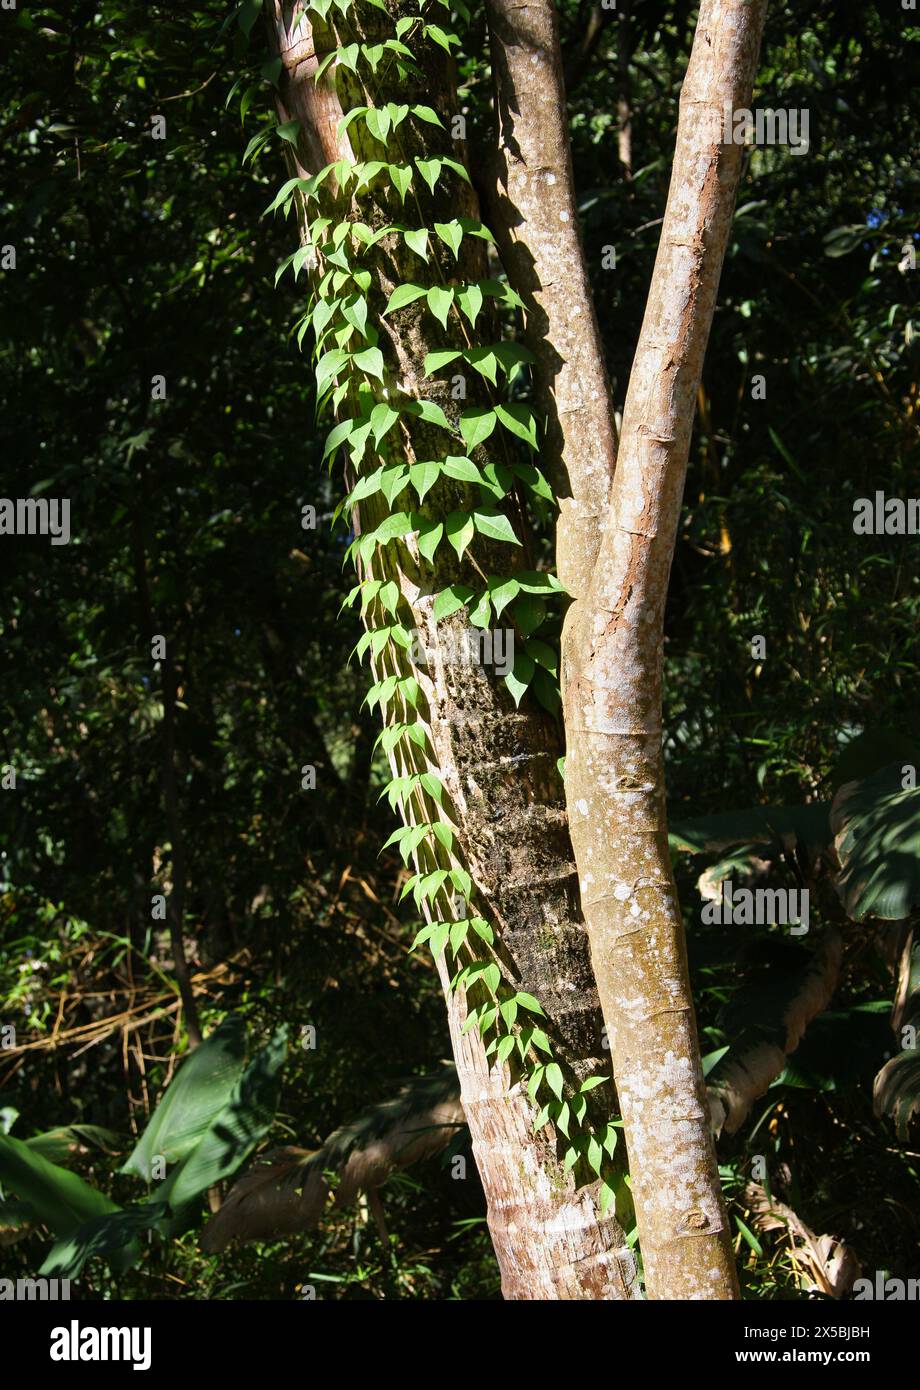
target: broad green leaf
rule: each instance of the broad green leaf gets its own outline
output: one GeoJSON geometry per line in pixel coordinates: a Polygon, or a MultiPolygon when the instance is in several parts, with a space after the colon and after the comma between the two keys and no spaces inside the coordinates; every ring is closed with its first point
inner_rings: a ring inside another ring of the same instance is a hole
{"type": "Polygon", "coordinates": [[[51,1162],[23,1142],[5,1134],[0,1134],[0,1184],[30,1206],[38,1220],[59,1236],[69,1235],[88,1219],[119,1210],[118,1205],[74,1173],[51,1162]]]}
{"type": "Polygon", "coordinates": [[[449,431],[451,427],[450,423],[442,408],[434,402],[423,399],[407,403],[403,408],[404,413],[415,416],[449,431]]]}
{"type": "Polygon", "coordinates": [[[174,1212],[223,1179],[234,1174],[268,1131],[273,1121],[278,1102],[281,1074],[287,1055],[287,1027],[283,1026],[276,1030],[268,1044],[256,1053],[238,1080],[227,1102],[191,1153],[154,1193],[154,1200],[167,1200],[174,1212]]]}
{"type": "Polygon", "coordinates": [[[902,765],[900,760],[861,780],[844,784],[836,793],[830,817],[841,868],[837,885],[847,913],[853,920],[860,921],[870,916],[888,920],[904,920],[920,907],[920,787],[904,788],[902,765]]]}
{"type": "Polygon", "coordinates": [[[241,1018],[231,1014],[187,1057],[170,1083],[139,1141],[120,1171],[136,1174],[148,1182],[153,1181],[153,1161],[160,1157],[171,1165],[187,1157],[227,1102],[242,1072],[245,1054],[245,1028],[241,1018]]]}
{"type": "Polygon", "coordinates": [[[524,593],[515,602],[513,612],[516,625],[525,639],[540,627],[546,616],[546,606],[542,599],[537,596],[524,593]]]}
{"type": "Polygon", "coordinates": [[[165,1236],[169,1232],[169,1213],[167,1203],[160,1201],[147,1201],[122,1210],[118,1209],[92,1218],[56,1242],[47,1255],[39,1272],[42,1277],[77,1279],[89,1258],[104,1258],[116,1273],[123,1273],[139,1261],[142,1249],[139,1238],[144,1231],[157,1230],[165,1236]]]}

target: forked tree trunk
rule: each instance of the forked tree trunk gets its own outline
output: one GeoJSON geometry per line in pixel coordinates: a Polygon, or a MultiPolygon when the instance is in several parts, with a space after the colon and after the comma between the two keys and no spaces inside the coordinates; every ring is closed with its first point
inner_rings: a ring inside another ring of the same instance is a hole
{"type": "Polygon", "coordinates": [[[608,1029],[629,1159],[648,1293],[651,1298],[729,1298],[737,1296],[737,1281],[711,1133],[687,968],[685,939],[668,849],[661,723],[663,622],[670,567],[677,533],[695,403],[735,201],[743,149],[723,143],[723,106],[750,106],[767,0],[703,0],[682,94],[673,174],[652,284],[627,394],[609,510],[589,592],[570,609],[562,646],[567,747],[566,789],[570,826],[598,989],[608,1029]]]}
{"type": "MultiPolygon", "coordinates": [[[[438,767],[474,886],[500,939],[504,971],[517,987],[538,997],[547,1012],[547,1031],[568,1073],[579,1080],[599,1069],[600,1019],[577,897],[561,787],[554,765],[561,749],[554,724],[532,707],[518,711],[491,672],[452,660],[451,643],[463,621],[460,613],[437,625],[432,616],[433,594],[471,575],[445,546],[437,555],[435,573],[410,539],[376,552],[372,574],[395,580],[412,623],[425,634],[431,657],[426,670],[417,671],[430,752],[399,747],[391,756],[397,773],[438,767]]],[[[506,1067],[490,1066],[474,1029],[461,1036],[466,1004],[462,992],[447,992],[449,1019],[464,1104],[488,1204],[488,1219],[507,1299],[622,1299],[636,1296],[635,1263],[616,1220],[596,1214],[596,1186],[577,1188],[550,1126],[533,1133],[536,1108],[506,1067]]],[[[344,137],[336,135],[341,109],[330,75],[313,84],[318,62],[338,42],[328,29],[318,30],[319,56],[308,22],[293,33],[303,6],[266,0],[265,12],[274,52],[282,59],[279,106],[281,120],[299,119],[305,132],[297,150],[298,171],[313,172],[333,159],[352,157],[350,137],[362,138],[354,125],[344,137]]],[[[423,381],[424,354],[447,345],[435,320],[420,306],[383,319],[380,340],[391,398],[432,398],[454,419],[458,410],[445,382],[423,381]]],[[[424,54],[425,78],[418,84],[381,81],[372,104],[422,102],[437,109],[447,124],[456,107],[455,85],[443,54],[429,43],[424,54]]],[[[363,263],[373,269],[372,308],[378,317],[392,288],[418,274],[400,237],[386,235],[363,263]]],[[[477,213],[471,192],[455,182],[419,199],[427,224],[477,213]]],[[[427,125],[423,142],[407,121],[400,127],[401,159],[462,156],[462,145],[427,125]]],[[[401,417],[398,447],[407,462],[439,456],[436,428],[401,417]]],[[[374,227],[409,219],[390,188],[362,196],[360,217],[374,227]]],[[[433,243],[431,251],[446,278],[474,279],[483,273],[465,237],[457,268],[433,243]]],[[[380,655],[379,674],[408,672],[397,650],[380,655]]],[[[373,507],[359,504],[358,530],[374,524],[373,507]]],[[[448,506],[463,506],[463,487],[456,483],[448,506]]],[[[508,566],[506,546],[501,557],[484,552],[479,558],[508,566]]],[[[382,16],[371,8],[368,21],[380,26],[382,16]]]]}

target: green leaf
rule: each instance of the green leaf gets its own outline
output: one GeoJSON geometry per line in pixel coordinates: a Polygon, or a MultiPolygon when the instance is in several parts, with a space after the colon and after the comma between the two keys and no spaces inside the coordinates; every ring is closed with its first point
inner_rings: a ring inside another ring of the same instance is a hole
{"type": "Polygon", "coordinates": [[[561,1101],[563,1090],[563,1075],[559,1064],[555,1062],[550,1062],[546,1068],[546,1081],[555,1096],[561,1101]]]}
{"type": "Polygon", "coordinates": [[[469,620],[472,626],[485,630],[489,626],[491,611],[491,605],[488,592],[483,592],[469,614],[469,620]]]}
{"type": "Polygon", "coordinates": [[[349,436],[352,432],[355,422],[350,419],[337,424],[330,432],[327,437],[324,448],[323,459],[336,450],[349,436]]]}
{"type": "Polygon", "coordinates": [[[386,402],[381,402],[371,411],[370,423],[373,434],[375,446],[379,445],[381,440],[399,419],[399,412],[386,402]]]}
{"type": "Polygon", "coordinates": [[[472,540],[476,529],[473,517],[467,513],[456,509],[448,517],[446,523],[446,537],[455,550],[460,559],[472,540]]]}
{"type": "Polygon", "coordinates": [[[500,617],[506,606],[520,592],[520,584],[516,577],[506,578],[490,578],[489,585],[489,594],[496,614],[496,618],[500,617]]]}
{"type": "Polygon", "coordinates": [[[412,105],[411,110],[412,114],[418,118],[428,123],[443,127],[440,117],[437,114],[430,106],[424,105],[412,105]]]}
{"type": "Polygon", "coordinates": [[[474,590],[464,585],[452,585],[441,591],[434,602],[433,609],[433,615],[436,621],[446,618],[467,604],[474,595],[474,590]]]}
{"type": "Polygon", "coordinates": [[[373,347],[354,354],[352,360],[354,365],[364,372],[378,379],[382,382],[384,378],[384,361],[382,353],[379,348],[373,347]]]}
{"type": "Polygon", "coordinates": [[[544,1011],[538,1000],[531,994],[519,991],[514,995],[519,1005],[529,1011],[538,1015],[543,1015],[544,1011]]]}
{"type": "Polygon", "coordinates": [[[281,1074],[287,1055],[287,1027],[283,1026],[276,1030],[268,1044],[256,1053],[238,1080],[227,1102],[188,1157],[155,1192],[155,1198],[168,1201],[174,1211],[223,1179],[235,1173],[268,1131],[273,1121],[279,1098],[281,1074]]]}
{"type": "Polygon", "coordinates": [[[441,470],[441,464],[436,461],[426,461],[411,465],[409,469],[409,478],[412,485],[416,490],[420,502],[424,500],[425,496],[437,480],[441,470]]]}
{"type": "Polygon", "coordinates": [[[475,284],[471,284],[457,290],[456,295],[456,300],[461,310],[467,318],[473,327],[484,302],[482,290],[475,284]]]}
{"type": "Polygon", "coordinates": [[[417,229],[408,229],[403,232],[404,240],[408,247],[427,262],[429,257],[428,248],[428,238],[429,234],[427,227],[417,229]]]}
{"type": "Polygon", "coordinates": [[[471,408],[463,412],[459,422],[460,430],[467,448],[471,450],[488,438],[495,429],[497,412],[490,408],[471,408]]]}
{"type": "Polygon", "coordinates": [[[431,376],[461,356],[460,350],[442,350],[428,353],[425,357],[423,367],[425,377],[431,376]]]}
{"type": "Polygon", "coordinates": [[[504,678],[507,686],[517,707],[534,676],[535,664],[532,658],[525,653],[516,653],[513,670],[504,678]]]}
{"type": "Polygon", "coordinates": [[[446,330],[448,317],[453,302],[454,294],[452,289],[439,286],[433,286],[427,292],[427,302],[430,310],[446,330]]]}
{"type": "Polygon", "coordinates": [[[117,1204],[85,1182],[81,1177],[49,1161],[26,1144],[8,1135],[0,1134],[0,1182],[22,1200],[28,1203],[39,1221],[60,1236],[67,1236],[90,1218],[119,1210],[117,1204]]]}
{"type": "Polygon", "coordinates": [[[422,177],[433,194],[441,171],[442,163],[441,159],[426,159],[416,158],[415,163],[422,177]]]}
{"type": "Polygon", "coordinates": [[[497,373],[499,365],[499,360],[494,350],[488,347],[480,347],[466,350],[463,354],[466,361],[493,385],[497,385],[497,373]]]}
{"type": "Polygon", "coordinates": [[[459,161],[452,158],[442,157],[442,162],[444,166],[448,167],[460,177],[466,184],[471,184],[470,176],[464,165],[459,161]]]}
{"type": "Polygon", "coordinates": [[[402,202],[404,205],[406,195],[411,184],[413,176],[413,168],[409,165],[401,165],[389,164],[389,175],[392,183],[399,193],[402,202]]]}
{"type": "Polygon", "coordinates": [[[444,523],[435,523],[426,521],[419,531],[418,545],[419,553],[432,565],[436,551],[444,535],[444,523]]]}
{"type": "Polygon", "coordinates": [[[294,120],[281,124],[276,127],[276,132],[281,138],[289,143],[296,149],[301,131],[301,124],[299,120],[294,120]]]}
{"type": "Polygon", "coordinates": [[[427,291],[424,287],[411,283],[406,283],[396,287],[391,296],[384,311],[385,316],[425,296],[427,291]]]}
{"type": "Polygon", "coordinates": [[[739,1231],[745,1241],[754,1253],[759,1256],[763,1256],[763,1247],[759,1241],[741,1219],[736,1214],[735,1219],[739,1231]]]}
{"type": "Polygon", "coordinates": [[[142,1248],[138,1237],[145,1231],[157,1229],[163,1237],[170,1233],[169,1209],[165,1202],[147,1201],[137,1205],[91,1218],[70,1234],[56,1242],[47,1255],[39,1271],[42,1277],[74,1279],[79,1276],[88,1259],[95,1257],[105,1259],[116,1273],[123,1273],[139,1261],[142,1248]]]}
{"type": "Polygon", "coordinates": [[[237,13],[237,21],[244,34],[248,37],[262,11],[262,0],[242,0],[237,13]]]}
{"type": "Polygon", "coordinates": [[[390,113],[386,107],[372,107],[367,110],[365,116],[365,124],[370,134],[382,144],[386,146],[390,129],[392,124],[392,119],[390,113]]]}
{"type": "Polygon", "coordinates": [[[120,1171],[138,1175],[147,1182],[154,1181],[153,1168],[154,1160],[159,1157],[171,1165],[185,1158],[194,1148],[227,1103],[242,1072],[245,1053],[245,1029],[242,1019],[231,1014],[186,1059],[172,1080],[137,1144],[120,1171]]]}
{"type": "Polygon", "coordinates": [[[434,402],[425,399],[409,402],[403,407],[404,413],[415,416],[449,431],[451,427],[450,423],[442,408],[434,402]]]}
{"type": "Polygon", "coordinates": [[[456,259],[458,256],[463,236],[463,230],[457,219],[447,223],[434,223],[434,230],[441,240],[449,247],[456,259]]]}
{"type": "Polygon", "coordinates": [[[88,1147],[103,1152],[115,1151],[123,1145],[119,1135],[106,1128],[92,1125],[72,1124],[41,1133],[24,1141],[30,1149],[52,1162],[67,1163],[79,1149],[88,1147]]]}
{"type": "MultiPolygon", "coordinates": [[[[525,593],[515,601],[513,612],[515,622],[524,638],[529,638],[534,631],[539,628],[546,616],[546,606],[543,600],[537,596],[525,593]]],[[[536,651],[528,653],[536,658],[536,651]]],[[[551,648],[550,654],[552,660],[551,648]]]]}
{"type": "Polygon", "coordinates": [[[456,480],[477,483],[482,482],[482,475],[479,468],[470,460],[463,456],[450,456],[445,460],[444,471],[446,475],[456,480]]]}
{"type": "Polygon", "coordinates": [[[469,899],[472,892],[472,881],[469,874],[464,870],[458,867],[454,867],[449,873],[450,879],[453,885],[465,898],[469,899]]]}
{"type": "Polygon", "coordinates": [[[903,920],[920,907],[920,787],[903,788],[902,764],[899,760],[860,780],[844,784],[835,796],[830,818],[841,868],[837,884],[847,915],[859,922],[870,916],[888,920],[903,920]]]}
{"type": "Polygon", "coordinates": [[[365,331],[367,326],[368,312],[367,300],[362,296],[353,296],[349,301],[343,302],[340,310],[347,323],[353,325],[363,337],[367,336],[365,331]]]}
{"type": "Polygon", "coordinates": [[[501,404],[496,407],[495,412],[498,418],[512,434],[523,440],[534,450],[538,448],[535,418],[530,408],[519,404],[501,404]]]}
{"type": "Polygon", "coordinates": [[[503,541],[516,545],[520,544],[515,534],[510,520],[502,512],[476,510],[473,514],[473,518],[475,530],[492,539],[503,541]]]}

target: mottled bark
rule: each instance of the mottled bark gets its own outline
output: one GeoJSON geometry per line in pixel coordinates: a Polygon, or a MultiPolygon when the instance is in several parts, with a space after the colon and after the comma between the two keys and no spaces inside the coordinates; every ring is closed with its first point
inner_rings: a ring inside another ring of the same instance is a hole
{"type": "MultiPolygon", "coordinates": [[[[431,656],[427,668],[415,671],[423,693],[417,710],[428,732],[428,750],[397,746],[391,761],[398,772],[436,767],[447,790],[445,800],[477,892],[500,941],[505,977],[540,999],[548,1015],[547,1030],[569,1075],[580,1077],[598,1070],[601,1025],[566,832],[562,788],[554,767],[559,751],[556,725],[534,709],[518,712],[491,670],[452,661],[449,646],[464,618],[459,614],[437,625],[432,616],[433,596],[448,583],[472,579],[467,560],[461,565],[446,545],[439,551],[433,573],[412,539],[379,550],[371,563],[374,576],[396,579],[410,622],[425,633],[431,656]]],[[[596,1215],[592,1187],[577,1192],[572,1175],[564,1172],[557,1140],[550,1127],[533,1134],[534,1105],[507,1067],[491,1067],[474,1030],[459,1036],[466,1004],[462,992],[446,992],[463,1101],[488,1202],[488,1217],[506,1297],[620,1299],[634,1296],[635,1264],[616,1220],[596,1215]]],[[[308,24],[291,37],[301,6],[266,0],[269,31],[283,61],[279,103],[281,119],[299,118],[306,133],[296,159],[308,171],[352,152],[348,142],[362,137],[355,125],[339,140],[335,132],[341,109],[329,75],[313,85],[318,60],[308,24]]],[[[423,381],[423,355],[446,344],[439,325],[419,304],[379,322],[379,314],[393,285],[418,277],[400,237],[386,236],[364,262],[376,276],[370,299],[378,320],[390,394],[433,399],[455,420],[459,409],[445,381],[423,381]]],[[[429,44],[423,80],[376,92],[375,101],[425,102],[447,119],[456,108],[455,86],[445,57],[429,44]]],[[[474,195],[453,183],[419,191],[419,209],[428,225],[458,215],[477,215],[474,195]]],[[[462,145],[429,125],[422,135],[407,121],[400,128],[400,158],[463,156],[462,145]]],[[[434,427],[400,418],[399,456],[408,462],[435,457],[444,446],[434,427]]],[[[432,267],[447,280],[481,276],[479,244],[466,237],[457,266],[443,247],[431,245],[432,267]]],[[[361,200],[361,218],[374,227],[409,219],[388,187],[361,200]]],[[[463,486],[442,478],[420,509],[436,505],[439,515],[469,500],[463,486]]],[[[508,571],[510,547],[477,550],[478,562],[508,571]]],[[[382,655],[377,671],[409,670],[397,648],[382,655]]],[[[356,523],[359,531],[374,524],[373,506],[361,503],[356,523]]],[[[439,862],[440,849],[424,846],[418,851],[426,867],[439,862]]],[[[369,23],[387,23],[378,12],[368,10],[369,23]]],[[[336,41],[318,30],[327,51],[336,41]]]]}
{"type": "Polygon", "coordinates": [[[766,0],[703,0],[682,94],[673,173],[652,284],[626,399],[610,505],[589,596],[573,605],[564,637],[563,672],[567,738],[566,790],[572,837],[597,984],[608,1029],[630,1165],[648,1293],[653,1298],[729,1298],[737,1296],[737,1280],[709,1122],[687,966],[684,934],[668,850],[661,723],[663,617],[679,517],[695,403],[737,191],[743,150],[723,143],[723,105],[750,106],[766,0]]]}

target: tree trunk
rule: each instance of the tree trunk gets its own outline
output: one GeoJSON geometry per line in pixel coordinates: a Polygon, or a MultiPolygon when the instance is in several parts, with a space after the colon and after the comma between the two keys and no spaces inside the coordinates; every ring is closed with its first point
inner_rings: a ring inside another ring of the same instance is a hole
{"type": "MultiPolygon", "coordinates": [[[[376,547],[364,574],[398,585],[400,613],[426,636],[427,666],[416,669],[393,643],[375,657],[376,675],[416,676],[420,689],[413,712],[405,695],[395,718],[420,717],[426,736],[424,748],[403,740],[388,750],[397,775],[436,771],[484,915],[496,927],[503,978],[539,999],[547,1015],[546,1029],[568,1077],[579,1081],[598,1070],[601,1023],[581,920],[556,760],[560,752],[557,727],[535,708],[517,710],[492,671],[456,662],[453,642],[467,625],[463,610],[436,624],[432,612],[435,595],[448,584],[473,580],[469,551],[461,562],[445,546],[431,566],[418,550],[418,536],[406,535],[396,544],[376,547]]],[[[488,1217],[506,1297],[620,1299],[636,1296],[635,1264],[619,1224],[595,1211],[596,1184],[580,1186],[563,1166],[559,1138],[550,1124],[533,1133],[537,1107],[507,1065],[492,1065],[474,1028],[461,1035],[467,1004],[463,990],[446,989],[449,1017],[464,1106],[488,1203],[488,1217]]],[[[338,45],[330,30],[304,24],[293,34],[302,6],[266,0],[265,12],[275,53],[282,58],[279,119],[299,119],[304,132],[296,153],[298,171],[312,171],[339,158],[362,157],[360,122],[338,135],[341,107],[329,73],[316,85],[312,79],[322,55],[338,45]]],[[[369,295],[384,354],[387,400],[434,400],[454,422],[460,412],[446,382],[423,378],[425,353],[450,346],[435,319],[416,304],[384,319],[379,315],[394,286],[414,279],[419,271],[399,236],[387,234],[362,261],[375,279],[369,295]]],[[[402,82],[382,69],[373,98],[361,92],[354,103],[419,102],[435,108],[447,124],[457,105],[450,64],[430,42],[418,48],[425,75],[402,82]]],[[[438,184],[432,194],[417,179],[412,197],[427,226],[459,215],[478,216],[474,195],[460,180],[438,184]]],[[[399,159],[463,158],[462,145],[431,124],[418,133],[409,119],[399,126],[399,159]]],[[[398,437],[399,459],[410,463],[443,454],[438,427],[402,414],[388,446],[398,437]]],[[[472,281],[483,274],[481,250],[465,236],[455,263],[432,235],[429,250],[441,281],[472,281]]],[[[410,219],[391,188],[377,185],[360,196],[360,218],[375,228],[410,219]]],[[[442,477],[419,509],[433,516],[463,505],[469,487],[442,477]]],[[[437,818],[438,806],[418,786],[399,799],[408,824],[437,818]]],[[[436,845],[421,844],[413,853],[423,872],[449,863],[436,845]]],[[[380,520],[375,498],[357,506],[356,530],[363,535],[380,520]]],[[[486,544],[476,549],[475,564],[489,573],[508,560],[486,544]]],[[[368,9],[378,39],[391,37],[388,18],[368,9]]],[[[363,615],[371,626],[384,620],[375,599],[363,615]]],[[[438,967],[446,985],[451,973],[443,952],[438,967]]],[[[346,42],[357,37],[351,15],[346,42]]],[[[442,900],[438,916],[450,915],[442,900]]],[[[489,451],[475,456],[484,466],[489,451]]]]}
{"type": "Polygon", "coordinates": [[[525,340],[537,358],[534,373],[537,400],[545,415],[544,466],[553,483],[560,512],[556,551],[557,575],[572,596],[587,593],[614,472],[617,442],[604,357],[578,225],[556,8],[553,0],[487,0],[497,119],[496,179],[489,183],[488,210],[510,280],[526,307],[525,340]]]}
{"type": "Polygon", "coordinates": [[[737,1282],[710,1128],[687,967],[685,939],[668,850],[661,723],[663,624],[667,585],[678,525],[695,404],[741,168],[742,148],[723,144],[723,104],[749,107],[765,12],[765,0],[703,0],[682,94],[673,174],[652,284],[626,399],[614,483],[590,592],[570,609],[563,641],[563,676],[567,740],[566,795],[583,905],[623,1118],[648,1292],[651,1298],[726,1299],[737,1296],[737,1282]]]}

